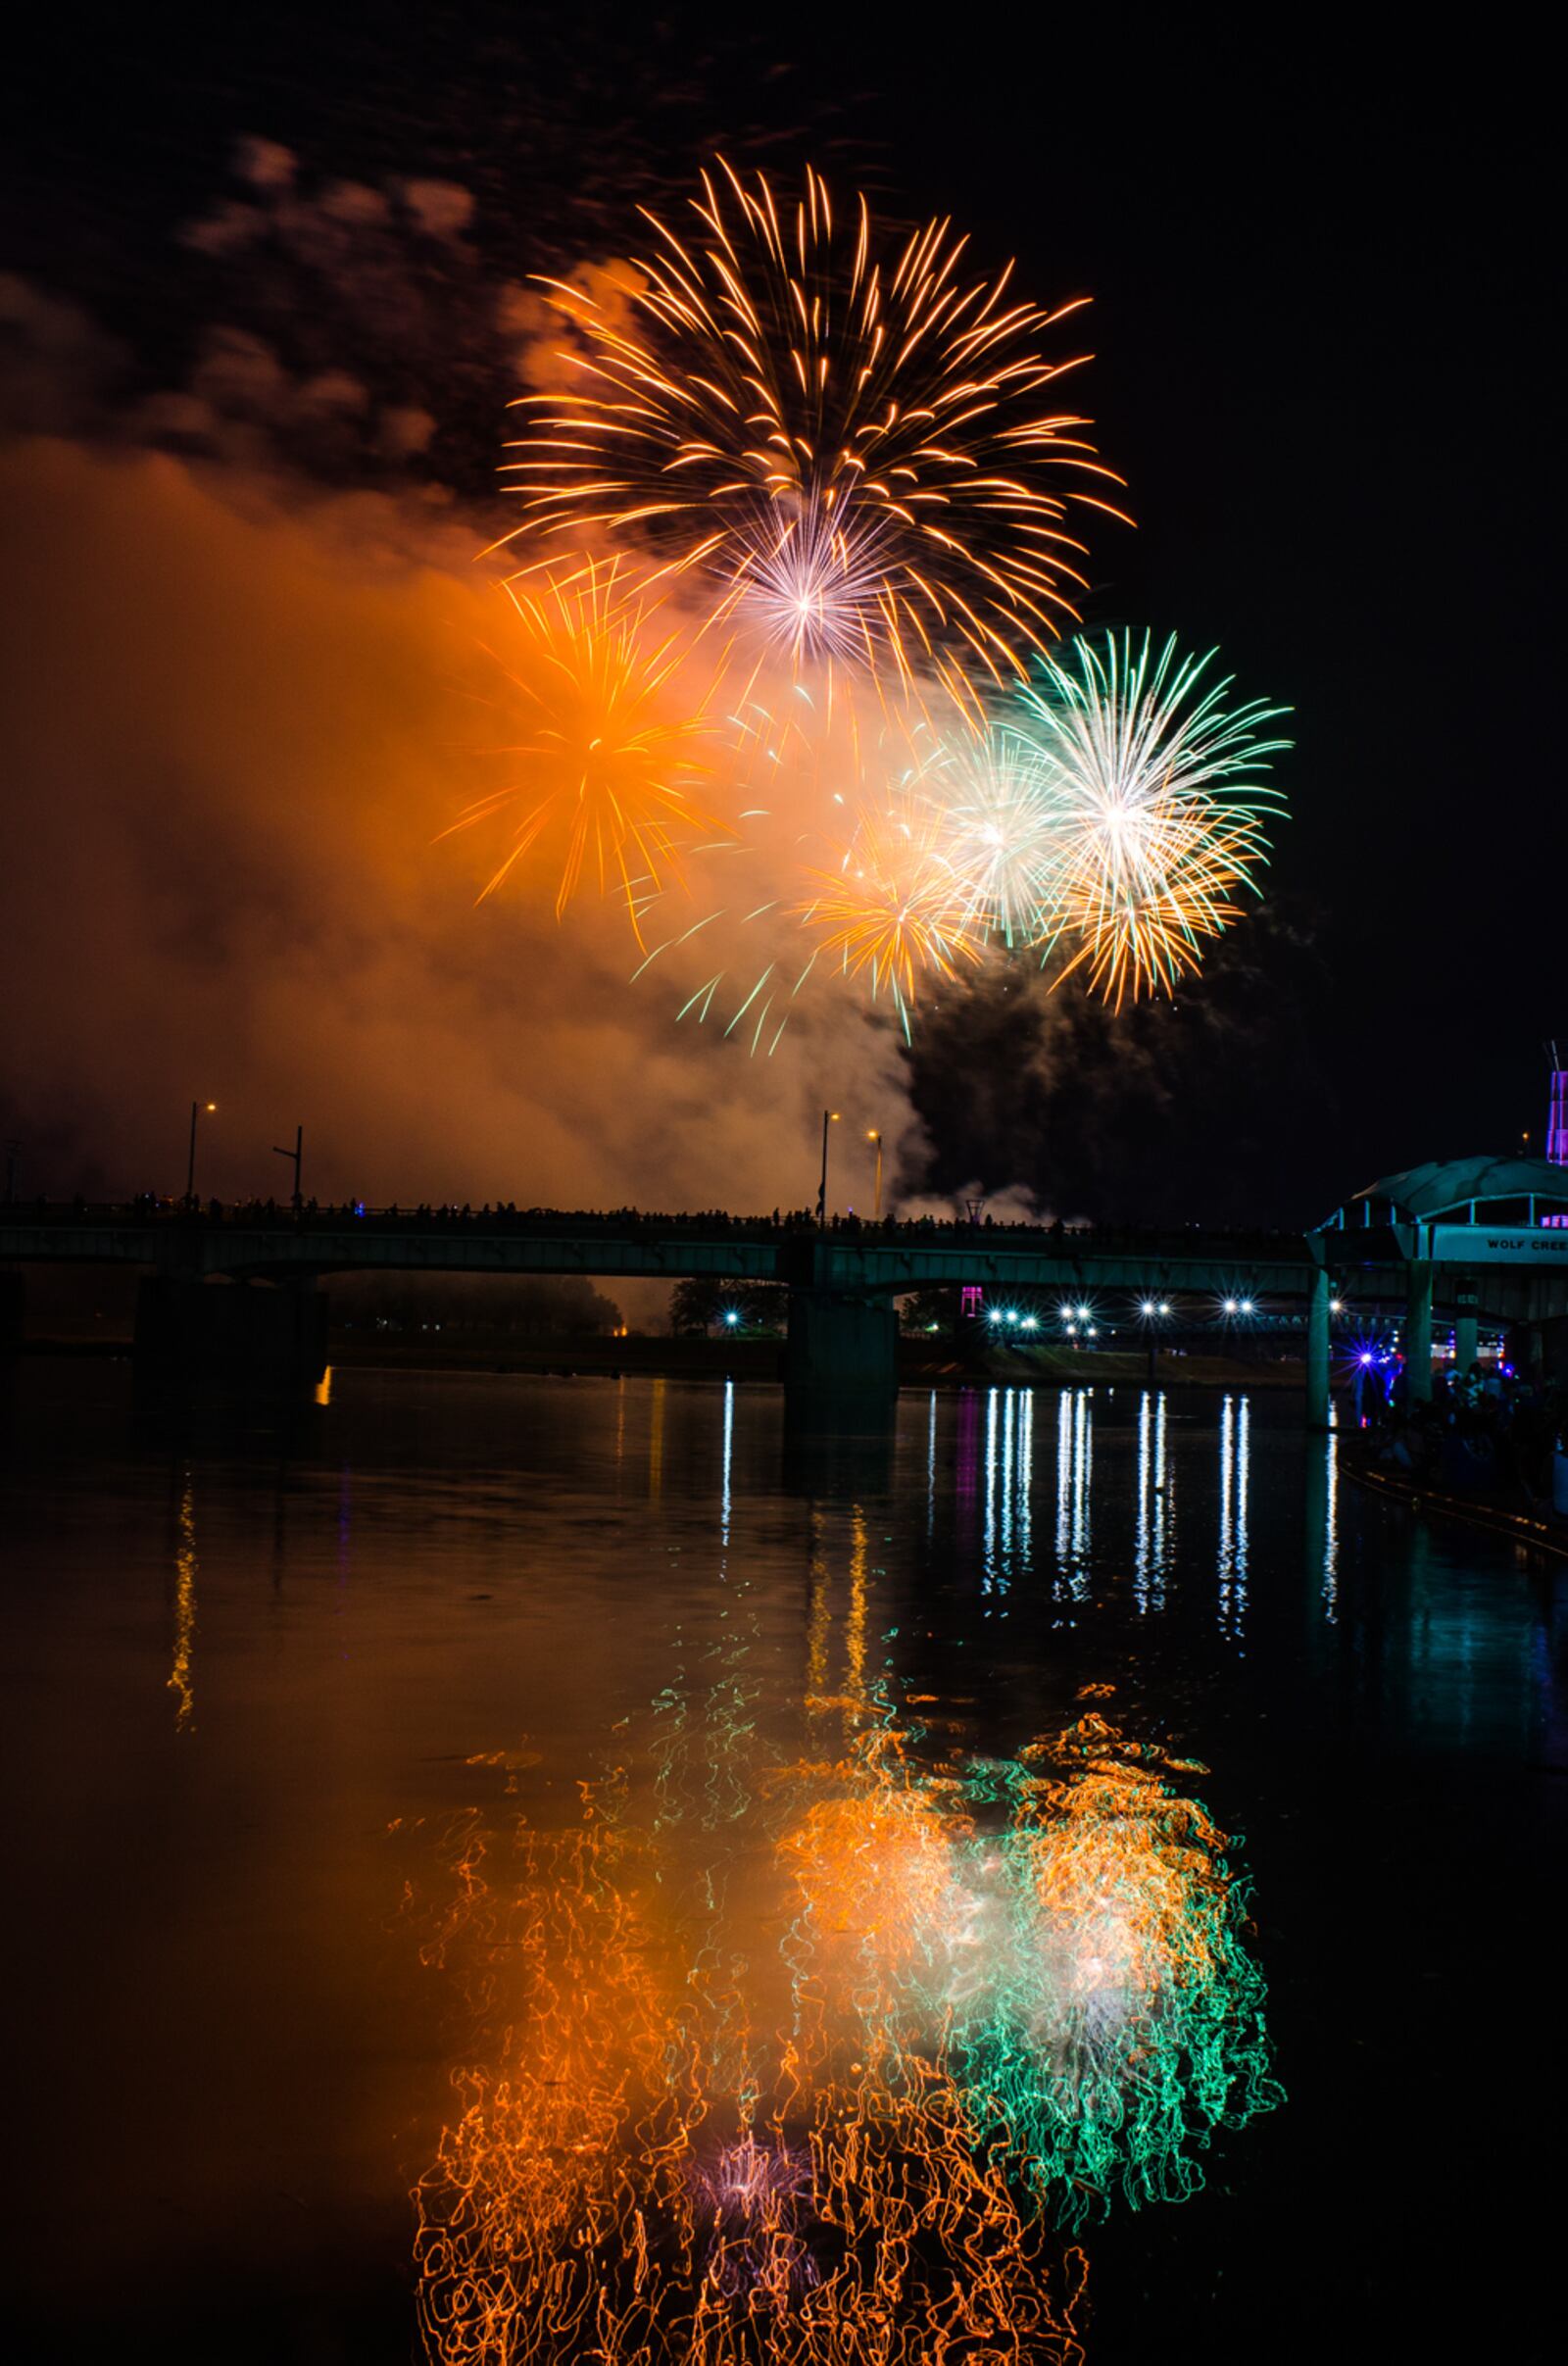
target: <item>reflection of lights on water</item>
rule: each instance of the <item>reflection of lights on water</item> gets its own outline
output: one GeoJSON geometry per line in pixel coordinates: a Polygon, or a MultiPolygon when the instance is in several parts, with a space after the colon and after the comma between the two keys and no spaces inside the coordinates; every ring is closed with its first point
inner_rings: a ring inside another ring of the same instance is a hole
{"type": "Polygon", "coordinates": [[[190,1731],[194,1715],[194,1672],[193,1667],[197,1568],[193,1484],[188,1471],[183,1481],[178,1513],[178,1538],[175,1555],[175,1622],[172,1656],[167,1688],[176,1695],[175,1731],[190,1731]]]}
{"type": "Polygon", "coordinates": [[[730,1539],[732,1507],[732,1478],[734,1401],[735,1384],[731,1378],[724,1383],[721,1458],[720,1514],[720,1545],[727,1549],[730,1539]]]}
{"type": "Polygon", "coordinates": [[[1135,1600],[1141,1612],[1163,1607],[1167,1541],[1167,1495],[1166,1400],[1163,1392],[1154,1395],[1145,1390],[1140,1402],[1138,1431],[1137,1500],[1134,1577],[1135,1600]]]}
{"type": "Polygon", "coordinates": [[[1322,1575],[1322,1595],[1329,1623],[1337,1622],[1338,1534],[1338,1443],[1337,1439],[1338,1409],[1331,1400],[1329,1414],[1329,1432],[1324,1444],[1324,1472],[1325,1513],[1322,1575]]]}
{"type": "Polygon", "coordinates": [[[651,1500],[656,1501],[662,1496],[662,1476],[663,1428],[665,1405],[665,1380],[661,1376],[653,1381],[648,1454],[648,1493],[651,1500]]]}
{"type": "Polygon", "coordinates": [[[1074,1602],[1087,1601],[1090,1586],[1091,1496],[1093,1461],[1093,1391],[1086,1388],[1058,1394],[1056,1556],[1058,1567],[1058,1595],[1062,1578],[1074,1602]]]}
{"type": "Polygon", "coordinates": [[[993,1389],[988,1392],[985,1462],[986,1486],[981,1587],[985,1593],[1006,1594],[1014,1576],[1029,1571],[1031,1551],[1031,1503],[1033,1480],[1033,1390],[993,1389]]]}
{"type": "MultiPolygon", "coordinates": [[[[435,2366],[927,2366],[936,2354],[1069,2362],[1080,2266],[1061,2268],[1060,2231],[1112,2203],[1178,2198],[1200,2185],[1202,2148],[1272,2102],[1260,1978],[1241,1943],[1243,1906],[1220,1832],[1174,1779],[1194,1769],[1120,1735],[1098,1713],[1011,1759],[925,1761],[915,1753],[943,1718],[906,1738],[871,1655],[872,1532],[861,1506],[812,1507],[807,1644],[811,1764],[768,1766],[758,1740],[738,1585],[722,1631],[683,1636],[647,1748],[617,1736],[624,1776],[583,1791],[584,1826],[562,1834],[467,1819],[424,1954],[466,1982],[475,2023],[459,2114],[416,2193],[420,2329],[435,2366]]],[[[1000,1588],[1027,1561],[1033,1394],[990,1390],[980,1453],[987,1560],[1000,1588]]],[[[1137,1578],[1141,1602],[1163,1582],[1168,1474],[1165,1398],[1146,1390],[1139,1407],[1137,1578]]],[[[1058,1398],[1058,1515],[1062,1567],[1087,1547],[1094,1405],[1085,1389],[1058,1398]]],[[[1246,1582],[1246,1400],[1229,1407],[1229,1545],[1246,1582]]],[[[726,1391],[720,1518],[728,1536],[733,1412],[726,1391]]],[[[937,1405],[927,1421],[928,1487],[934,1485],[937,1405]]]]}
{"type": "Polygon", "coordinates": [[[324,1407],[330,1405],[333,1374],[333,1368],[329,1363],[325,1368],[320,1379],[315,1387],[314,1400],[317,1405],[324,1407]]]}
{"type": "Polygon", "coordinates": [[[1250,1398],[1226,1396],[1223,1400],[1219,1438],[1220,1467],[1220,1506],[1218,1552],[1218,1622],[1222,1632],[1239,1640],[1244,1630],[1248,1597],[1250,1457],[1250,1398]]]}

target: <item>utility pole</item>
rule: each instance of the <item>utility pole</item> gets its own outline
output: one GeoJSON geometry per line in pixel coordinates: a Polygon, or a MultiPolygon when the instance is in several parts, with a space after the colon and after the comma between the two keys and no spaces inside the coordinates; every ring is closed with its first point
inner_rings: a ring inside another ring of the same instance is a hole
{"type": "Polygon", "coordinates": [[[294,1172],[292,1206],[296,1216],[300,1213],[303,1206],[301,1185],[303,1130],[302,1125],[297,1125],[295,1145],[292,1151],[278,1146],[273,1146],[273,1153],[292,1161],[294,1172]]]}
{"type": "Polygon", "coordinates": [[[868,1132],[867,1139],[875,1145],[875,1179],[873,1219],[879,1222],[882,1212],[883,1137],[879,1128],[868,1132]]]}

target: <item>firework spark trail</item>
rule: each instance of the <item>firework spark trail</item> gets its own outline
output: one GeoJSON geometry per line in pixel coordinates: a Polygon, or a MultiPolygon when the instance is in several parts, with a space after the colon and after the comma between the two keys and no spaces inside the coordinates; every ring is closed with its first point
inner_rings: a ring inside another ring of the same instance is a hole
{"type": "Polygon", "coordinates": [[[1069,504],[1109,509],[1096,485],[1116,482],[1077,432],[1089,422],[1053,407],[1054,382],[1085,357],[1050,361],[1038,341],[1078,306],[1052,313],[1009,294],[1010,266],[993,281],[963,277],[965,241],[938,221],[889,246],[862,198],[836,214],[825,182],[808,167],[800,199],[784,201],[762,173],[746,179],[722,163],[691,203],[700,226],[687,241],[648,214],[657,245],[634,259],[611,296],[559,280],[545,283],[570,333],[560,356],[575,384],[520,399],[530,416],[510,468],[529,515],[516,537],[636,532],[681,572],[710,577],[721,612],[752,617],[774,650],[907,683],[926,671],[966,700],[975,680],[1002,682],[1068,616],[1083,546],[1066,528],[1069,504]]]}
{"type": "MultiPolygon", "coordinates": [[[[907,1039],[919,996],[967,975],[1000,951],[1033,950],[1054,965],[1054,986],[1080,968],[1090,989],[1114,1005],[1173,986],[1200,965],[1203,946],[1237,918],[1268,857],[1268,828],[1285,802],[1266,777],[1269,758],[1291,743],[1262,734],[1284,711],[1257,701],[1227,709],[1228,679],[1204,684],[1209,658],[1181,657],[1173,639],[1155,653],[1148,636],[1077,640],[1063,656],[1039,659],[1032,687],[994,711],[982,728],[950,706],[945,732],[929,711],[885,709],[877,733],[859,736],[838,773],[852,788],[835,800],[850,821],[832,868],[796,851],[794,865],[808,893],[795,902],[769,897],[758,909],[795,920],[813,945],[803,963],[783,944],[729,1020],[731,1029],[760,1005],[754,1049],[813,975],[837,971],[891,1001],[907,1039]]],[[[724,979],[720,971],[688,1000],[705,1018],[724,979]]]]}
{"type": "Polygon", "coordinates": [[[1038,943],[1049,927],[1066,845],[1065,816],[1053,762],[1028,734],[998,718],[977,731],[961,728],[912,774],[910,795],[925,805],[952,875],[964,928],[1011,948],[1038,943]]]}
{"type": "Polygon", "coordinates": [[[1201,944],[1238,915],[1237,892],[1257,890],[1253,873],[1267,862],[1267,820],[1283,809],[1283,796],[1264,779],[1268,759],[1292,743],[1259,734],[1288,711],[1255,700],[1228,711],[1223,702],[1231,678],[1202,684],[1211,657],[1181,657],[1174,636],[1154,655],[1148,632],[1137,645],[1130,634],[1075,642],[1076,666],[1052,656],[1038,660],[1037,679],[1021,700],[1022,729],[1047,769],[1059,821],[1059,855],[1043,940],[1049,949],[1064,939],[1079,944],[1066,970],[1086,962],[1091,986],[1118,1006],[1126,995],[1173,986],[1180,975],[1198,966],[1201,944]]]}
{"type": "Polygon", "coordinates": [[[820,957],[850,977],[867,976],[873,999],[886,992],[908,1037],[911,1011],[923,980],[956,981],[962,965],[978,965],[985,943],[966,885],[952,862],[943,822],[927,809],[906,798],[863,811],[836,869],[806,872],[809,894],[794,913],[818,940],[801,983],[820,957]]]}
{"type": "Polygon", "coordinates": [[[712,681],[694,699],[683,690],[682,667],[690,663],[689,637],[621,567],[587,563],[524,586],[506,585],[514,629],[487,650],[508,683],[527,736],[483,751],[514,765],[516,777],[473,803],[442,836],[515,813],[510,850],[481,892],[489,897],[536,849],[556,879],[557,918],[583,885],[585,872],[603,894],[613,881],[637,926],[641,908],[669,882],[684,884],[686,858],[697,841],[734,834],[695,800],[714,768],[718,727],[711,713],[712,681]]]}

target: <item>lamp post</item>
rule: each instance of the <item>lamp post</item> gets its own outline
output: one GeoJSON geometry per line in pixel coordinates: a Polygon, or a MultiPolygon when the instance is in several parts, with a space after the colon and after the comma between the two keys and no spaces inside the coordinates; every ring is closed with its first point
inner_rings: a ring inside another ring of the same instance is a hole
{"type": "Polygon", "coordinates": [[[193,1099],[191,1106],[190,1116],[185,1202],[187,1208],[194,1208],[194,1167],[198,1115],[203,1109],[208,1113],[216,1112],[217,1105],[212,1103],[201,1104],[193,1099]]]}
{"type": "Polygon", "coordinates": [[[825,1228],[829,1126],[838,1120],[840,1113],[824,1109],[822,1114],[821,1165],[817,1209],[818,1229],[825,1228]]]}
{"type": "Polygon", "coordinates": [[[293,1188],[291,1205],[296,1215],[300,1213],[303,1206],[301,1185],[303,1130],[302,1125],[297,1125],[295,1146],[291,1151],[280,1146],[273,1146],[273,1153],[292,1161],[294,1172],[293,1188]]]}
{"type": "Polygon", "coordinates": [[[880,1220],[882,1209],[882,1184],[883,1139],[879,1128],[868,1131],[866,1138],[875,1146],[874,1220],[880,1220]]]}

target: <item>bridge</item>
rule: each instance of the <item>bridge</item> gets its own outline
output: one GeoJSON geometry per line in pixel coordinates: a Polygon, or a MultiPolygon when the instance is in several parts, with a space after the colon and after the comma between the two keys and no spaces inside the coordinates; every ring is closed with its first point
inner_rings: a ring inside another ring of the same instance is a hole
{"type": "Polygon", "coordinates": [[[9,1267],[13,1327],[25,1267],[42,1262],[139,1268],[136,1354],[149,1367],[187,1372],[236,1366],[299,1380],[318,1377],[324,1364],[327,1304],[318,1283],[337,1272],[390,1271],[780,1282],[789,1290],[785,1388],[795,1402],[835,1397],[870,1404],[896,1390],[897,1297],[931,1286],[980,1286],[992,1299],[1032,1292],[1223,1305],[1246,1300],[1272,1313],[1296,1310],[1305,1329],[1306,1418],[1316,1427],[1328,1420],[1333,1311],[1341,1296],[1405,1305],[1412,1394],[1429,1389],[1433,1312],[1451,1311],[1461,1359],[1482,1314],[1538,1327],[1568,1311],[1568,1172],[1537,1161],[1474,1161],[1415,1171],[1426,1199],[1408,1174],[1370,1188],[1312,1232],[1175,1230],[847,1220],[822,1229],[805,1219],[500,1209],[302,1208],[57,1205],[0,1207],[0,1266],[9,1267]]]}

